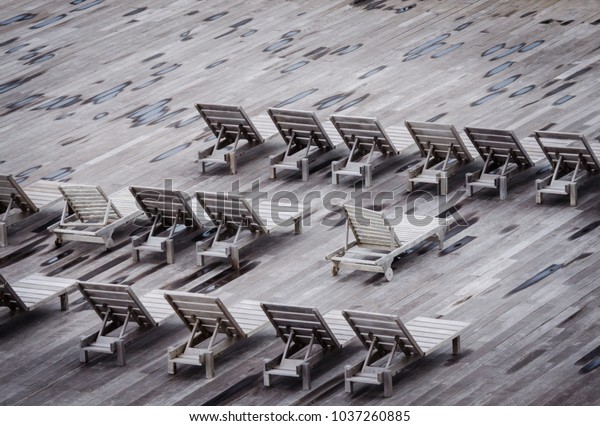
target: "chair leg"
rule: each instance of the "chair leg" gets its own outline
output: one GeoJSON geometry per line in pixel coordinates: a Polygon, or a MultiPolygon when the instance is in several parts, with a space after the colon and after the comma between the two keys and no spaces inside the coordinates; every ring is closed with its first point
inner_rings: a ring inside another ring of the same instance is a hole
{"type": "Polygon", "coordinates": [[[168,374],[175,375],[177,370],[176,364],[174,361],[170,360],[168,360],[168,364],[167,368],[168,374]]]}
{"type": "Polygon", "coordinates": [[[384,395],[384,397],[388,398],[392,396],[393,394],[393,389],[392,376],[390,372],[386,371],[382,373],[383,377],[384,395]]]}
{"type": "Polygon", "coordinates": [[[270,374],[268,373],[266,363],[263,367],[263,385],[267,387],[270,387],[271,385],[270,374]]]}
{"type": "Polygon", "coordinates": [[[81,348],[80,351],[80,362],[85,363],[87,363],[89,360],[89,356],[87,351],[83,348],[81,348]]]}
{"type": "Polygon", "coordinates": [[[295,230],[295,234],[298,235],[302,233],[302,217],[299,218],[295,220],[297,221],[294,222],[295,230]]]}
{"type": "Polygon", "coordinates": [[[311,390],[311,386],[310,367],[308,363],[302,363],[301,368],[302,384],[303,390],[311,390]]]}
{"type": "Polygon", "coordinates": [[[0,222],[0,247],[6,247],[8,244],[7,227],[5,222],[0,222]]]}
{"type": "Polygon", "coordinates": [[[507,199],[508,187],[508,180],[506,176],[500,176],[498,182],[499,189],[500,195],[500,200],[505,200],[507,199]]]}
{"type": "Polygon", "coordinates": [[[174,246],[174,242],[172,239],[168,239],[167,241],[166,239],[166,252],[167,264],[173,264],[175,260],[174,246]]]}
{"type": "Polygon", "coordinates": [[[571,184],[570,186],[569,184],[570,206],[574,206],[573,207],[577,205],[577,188],[576,184],[571,184]]]}
{"type": "Polygon", "coordinates": [[[364,167],[364,182],[365,188],[367,188],[371,187],[372,183],[372,170],[370,164],[366,164],[364,167]]]}
{"type": "Polygon", "coordinates": [[[204,356],[204,362],[206,374],[206,378],[210,379],[215,377],[214,357],[212,353],[205,353],[204,356]]]}
{"type": "Polygon", "coordinates": [[[68,298],[68,294],[66,291],[64,294],[60,295],[60,301],[61,311],[65,311],[68,310],[69,305],[68,298]]]}
{"type": "Polygon", "coordinates": [[[472,181],[474,173],[468,173],[465,175],[466,181],[466,194],[468,197],[472,197],[474,192],[473,187],[470,183],[472,181]]]}
{"type": "Polygon", "coordinates": [[[453,355],[459,355],[461,351],[460,338],[460,336],[456,336],[452,341],[452,351],[453,355]]]}
{"type": "Polygon", "coordinates": [[[116,342],[117,363],[120,366],[125,366],[126,362],[125,361],[125,349],[124,344],[122,340],[120,340],[116,342]]]}
{"type": "Polygon", "coordinates": [[[140,258],[140,256],[139,251],[134,248],[132,248],[132,261],[135,262],[139,262],[140,258]]]}
{"type": "Polygon", "coordinates": [[[339,176],[336,172],[336,170],[339,168],[338,163],[340,162],[336,161],[334,161],[331,163],[332,171],[332,184],[336,185],[339,184],[339,176]]]}
{"type": "Polygon", "coordinates": [[[309,162],[307,158],[305,158],[301,160],[301,167],[302,177],[302,181],[307,182],[309,177],[309,162]]]}
{"type": "Polygon", "coordinates": [[[199,173],[201,173],[201,174],[205,172],[205,162],[201,160],[198,161],[199,173]]]}
{"type": "Polygon", "coordinates": [[[536,190],[536,202],[537,204],[541,204],[543,201],[543,193],[538,190],[537,192],[536,190]]]}
{"type": "Polygon", "coordinates": [[[414,182],[409,178],[407,182],[407,191],[408,193],[413,192],[414,188],[414,182]]]}
{"type": "Polygon", "coordinates": [[[439,194],[440,196],[444,196],[447,195],[448,191],[448,177],[446,176],[441,176],[439,179],[439,184],[438,182],[439,190],[439,194]]]}
{"type": "Polygon", "coordinates": [[[230,170],[232,175],[238,174],[237,173],[237,159],[234,153],[233,153],[229,155],[230,165],[230,170]]]}
{"type": "Polygon", "coordinates": [[[270,179],[276,179],[276,168],[272,166],[270,168],[270,179]]]}
{"type": "Polygon", "coordinates": [[[240,262],[239,251],[238,247],[232,245],[231,250],[231,259],[232,267],[235,271],[236,270],[240,269],[240,262]]]}

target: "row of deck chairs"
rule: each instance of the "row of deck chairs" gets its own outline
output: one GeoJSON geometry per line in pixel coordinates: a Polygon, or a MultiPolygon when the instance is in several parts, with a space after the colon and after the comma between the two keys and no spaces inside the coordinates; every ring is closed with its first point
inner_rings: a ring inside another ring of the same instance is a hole
{"type": "MultiPolygon", "coordinates": [[[[270,138],[277,130],[286,144],[286,151],[270,157],[270,175],[274,180],[279,170],[299,170],[304,181],[308,180],[310,162],[341,145],[346,145],[350,152],[348,158],[332,162],[332,181],[337,185],[342,175],[364,178],[364,187],[371,187],[373,170],[386,159],[396,157],[415,142],[424,160],[408,170],[408,190],[412,191],[416,183],[428,183],[437,185],[439,195],[448,193],[448,178],[464,165],[473,161],[473,155],[479,154],[484,161],[484,168],[466,176],[466,185],[469,196],[477,188],[493,188],[499,191],[501,199],[507,199],[507,183],[517,173],[531,167],[544,157],[540,155],[530,155],[512,131],[471,127],[465,128],[465,132],[475,149],[471,151],[453,125],[405,121],[410,137],[397,126],[385,130],[376,118],[333,115],[331,119],[334,129],[322,124],[313,112],[270,108],[268,113],[276,127],[261,126],[270,138]]],[[[553,175],[536,182],[536,201],[541,204],[543,194],[569,194],[572,206],[577,202],[577,186],[586,173],[599,172],[600,164],[584,136],[580,134],[538,131],[534,135],[543,153],[553,167],[553,175]]],[[[212,147],[199,153],[200,172],[204,172],[206,162],[229,163],[232,173],[237,173],[237,158],[266,140],[241,107],[236,106],[197,104],[196,108],[214,134],[215,141],[212,147]]]]}
{"type": "Polygon", "coordinates": [[[448,342],[452,342],[452,351],[455,356],[460,354],[460,334],[469,324],[462,322],[420,317],[404,323],[398,316],[349,310],[329,312],[323,316],[315,307],[294,306],[245,300],[228,308],[218,298],[194,293],[175,291],[153,290],[140,298],[128,285],[96,283],[32,275],[11,286],[0,274],[0,301],[11,309],[27,311],[55,296],[60,298],[62,311],[68,309],[67,295],[77,287],[101,320],[100,329],[80,338],[80,362],[88,362],[90,353],[116,354],[118,366],[125,366],[125,345],[144,332],[155,328],[175,314],[182,321],[190,333],[187,339],[167,349],[167,372],[176,375],[178,365],[204,366],[207,379],[215,377],[215,358],[237,343],[253,336],[270,322],[285,345],[282,353],[263,362],[263,380],[265,386],[270,386],[274,377],[294,377],[302,380],[303,389],[311,389],[311,370],[320,360],[336,353],[357,337],[367,350],[365,359],[353,365],[346,366],[344,373],[346,392],[352,392],[354,384],[383,384],[385,397],[392,396],[392,378],[409,364],[428,355],[448,342]]]}

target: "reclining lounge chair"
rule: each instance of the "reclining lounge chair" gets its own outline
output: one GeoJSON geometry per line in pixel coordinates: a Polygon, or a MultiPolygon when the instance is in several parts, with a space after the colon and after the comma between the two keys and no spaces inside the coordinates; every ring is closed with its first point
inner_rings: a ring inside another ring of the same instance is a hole
{"type": "Polygon", "coordinates": [[[284,305],[267,303],[261,303],[266,314],[276,331],[278,336],[285,342],[284,352],[272,359],[265,359],[264,364],[263,377],[265,386],[271,386],[271,376],[295,377],[302,379],[303,390],[309,390],[311,386],[310,370],[315,364],[326,356],[331,355],[345,346],[354,338],[354,334],[343,318],[340,311],[332,311],[322,317],[317,308],[284,305]]]}
{"type": "Polygon", "coordinates": [[[215,377],[214,358],[233,345],[250,337],[268,323],[259,303],[254,301],[245,300],[233,306],[228,309],[218,298],[194,293],[169,291],[164,294],[166,299],[178,316],[190,331],[190,337],[179,344],[168,349],[168,374],[176,374],[176,364],[205,366],[206,377],[211,378],[215,377]]]}
{"type": "Polygon", "coordinates": [[[470,324],[462,322],[421,317],[416,318],[404,324],[398,316],[345,310],[343,314],[353,330],[368,351],[364,360],[354,365],[345,366],[345,389],[347,393],[352,393],[354,383],[384,385],[384,397],[392,397],[392,378],[409,364],[428,355],[446,343],[452,342],[453,355],[460,355],[460,333],[470,324]]]}
{"type": "Polygon", "coordinates": [[[138,204],[146,215],[153,223],[151,228],[148,232],[132,238],[132,255],[133,261],[139,261],[139,252],[144,251],[166,253],[167,263],[172,264],[174,260],[174,242],[187,238],[191,238],[199,232],[203,227],[196,216],[191,205],[191,200],[188,195],[180,191],[158,188],[130,187],[130,191],[138,204]],[[184,230],[178,229],[183,226],[184,230]]]}
{"type": "Polygon", "coordinates": [[[466,127],[465,132],[485,162],[483,169],[477,172],[466,174],[466,186],[468,196],[472,196],[475,188],[490,188],[499,190],[501,200],[506,200],[509,180],[516,174],[534,165],[532,160],[516,136],[513,131],[466,127]]]}
{"type": "Polygon", "coordinates": [[[333,276],[337,275],[340,269],[352,269],[384,273],[387,280],[391,281],[393,276],[392,263],[396,257],[426,240],[432,239],[438,242],[442,250],[446,229],[448,225],[445,219],[427,217],[419,219],[413,216],[403,215],[399,224],[392,226],[382,213],[347,204],[342,207],[346,218],[346,241],[343,247],[326,256],[326,260],[331,260],[333,264],[332,270],[333,276]],[[350,231],[354,237],[354,241],[350,241],[350,231]]]}
{"type": "Polygon", "coordinates": [[[44,180],[40,180],[22,188],[11,175],[0,175],[0,247],[4,247],[8,245],[8,239],[7,228],[12,225],[34,214],[59,202],[63,198],[58,188],[58,182],[44,180]]]}
{"type": "Polygon", "coordinates": [[[76,280],[72,279],[46,276],[39,274],[34,274],[21,279],[12,285],[8,283],[4,277],[0,273],[0,305],[7,306],[11,311],[20,310],[26,312],[32,310],[41,304],[56,297],[60,298],[60,306],[62,311],[68,310],[68,294],[76,289],[76,280]]]}
{"type": "Polygon", "coordinates": [[[270,178],[275,180],[277,170],[296,170],[301,171],[303,181],[308,181],[309,173],[309,163],[336,147],[332,142],[315,114],[311,112],[270,108],[268,112],[287,146],[284,152],[270,157],[270,178]]]}
{"type": "Polygon", "coordinates": [[[408,192],[413,192],[415,182],[437,184],[439,195],[446,195],[448,191],[448,178],[460,168],[473,160],[470,153],[453,125],[412,122],[406,121],[405,124],[425,160],[408,170],[408,192]]]}

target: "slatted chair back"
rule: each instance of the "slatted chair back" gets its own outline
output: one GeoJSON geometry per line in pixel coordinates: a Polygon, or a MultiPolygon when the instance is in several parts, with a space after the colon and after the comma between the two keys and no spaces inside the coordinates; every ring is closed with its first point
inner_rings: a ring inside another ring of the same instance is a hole
{"type": "Polygon", "coordinates": [[[502,165],[508,162],[511,162],[522,168],[533,166],[533,162],[521,143],[518,139],[513,131],[505,130],[470,127],[466,127],[465,132],[482,158],[486,159],[493,154],[491,160],[498,165],[502,165]]]}
{"type": "Polygon", "coordinates": [[[427,123],[407,121],[404,123],[419,149],[422,157],[429,157],[433,159],[435,163],[444,161],[447,156],[449,149],[452,156],[461,162],[469,162],[473,160],[472,157],[457,131],[453,125],[434,123],[427,123]]]}
{"type": "Polygon", "coordinates": [[[316,308],[267,303],[260,303],[267,317],[275,329],[278,336],[286,343],[290,340],[291,334],[291,341],[302,347],[309,345],[312,340],[314,345],[315,343],[326,349],[337,349],[341,347],[340,343],[317,309],[316,308]]]}
{"type": "Polygon", "coordinates": [[[12,175],[0,175],[0,215],[6,212],[11,205],[10,209],[18,208],[24,211],[37,212],[39,209],[15,180],[12,175]]]}
{"type": "Polygon", "coordinates": [[[108,209],[107,223],[110,223],[123,217],[122,213],[116,208],[114,204],[110,203],[109,198],[99,186],[87,185],[70,185],[60,185],[59,189],[68,205],[78,219],[84,223],[103,223],[108,209]]]}
{"type": "Polygon", "coordinates": [[[184,192],[176,190],[172,190],[161,188],[137,187],[132,186],[129,189],[138,204],[150,220],[154,220],[158,214],[163,226],[168,227],[180,224],[193,229],[201,229],[203,226],[198,219],[192,207],[190,196],[184,192]]]}
{"type": "Polygon", "coordinates": [[[399,152],[397,148],[392,142],[387,134],[377,119],[366,117],[345,116],[335,115],[330,117],[336,129],[350,150],[356,142],[358,144],[357,149],[364,154],[371,152],[374,145],[382,154],[398,155],[399,152]]]}
{"type": "Polygon", "coordinates": [[[413,354],[420,356],[424,356],[424,352],[403,323],[397,316],[383,314],[362,312],[358,311],[344,310],[343,315],[359,339],[367,349],[374,349],[384,355],[396,350],[395,347],[403,351],[407,356],[413,354]]]}
{"type": "Polygon", "coordinates": [[[190,331],[194,331],[201,334],[207,339],[215,332],[215,328],[218,328],[217,332],[225,334],[229,337],[246,338],[246,334],[232,315],[219,298],[207,296],[195,293],[177,292],[165,292],[165,298],[177,315],[190,331]]]}
{"type": "Polygon", "coordinates": [[[241,106],[205,104],[195,104],[197,110],[215,136],[225,143],[221,146],[226,146],[235,143],[240,133],[242,138],[247,140],[251,144],[259,144],[265,141],[241,106]]]}
{"type": "Polygon", "coordinates": [[[287,145],[294,143],[298,150],[304,149],[310,144],[324,150],[330,150],[335,148],[335,146],[324,129],[321,123],[313,112],[283,109],[269,108],[268,113],[283,139],[287,145]]]}
{"type": "Polygon", "coordinates": [[[201,192],[197,192],[196,195],[198,201],[208,216],[213,222],[216,225],[222,224],[231,229],[243,228],[264,233],[269,233],[269,229],[262,219],[252,207],[249,201],[239,194],[229,193],[201,192]]]}
{"type": "Polygon", "coordinates": [[[24,311],[28,311],[30,309],[13,289],[6,279],[0,274],[0,305],[6,306],[12,310],[16,309],[20,309],[24,311]]]}
{"type": "Polygon", "coordinates": [[[389,249],[400,247],[401,243],[393,228],[384,216],[382,212],[377,212],[350,204],[346,204],[342,207],[347,220],[347,234],[349,229],[353,234],[358,245],[362,246],[389,249]]]}
{"type": "Polygon", "coordinates": [[[560,167],[564,170],[571,171],[576,169],[579,163],[579,171],[586,170],[591,173],[595,173],[600,171],[600,164],[593,150],[590,146],[586,138],[583,134],[576,133],[535,131],[534,136],[546,156],[552,165],[556,167],[560,158],[560,167]]]}
{"type": "Polygon", "coordinates": [[[129,286],[125,285],[86,282],[78,281],[77,285],[84,297],[89,303],[97,314],[104,322],[106,317],[108,321],[112,321],[115,325],[120,326],[124,325],[126,321],[136,323],[140,326],[157,326],[158,324],[129,286]]]}

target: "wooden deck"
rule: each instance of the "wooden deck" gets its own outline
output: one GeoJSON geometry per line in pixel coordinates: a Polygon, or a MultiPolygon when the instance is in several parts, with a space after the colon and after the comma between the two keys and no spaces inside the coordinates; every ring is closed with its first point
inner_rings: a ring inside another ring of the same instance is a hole
{"type": "MultiPolygon", "coordinates": [[[[333,187],[329,162],[347,154],[338,148],[312,166],[308,183],[285,171],[270,181],[268,156],[282,151],[283,141],[276,135],[240,159],[238,176],[230,175],[226,167],[208,166],[205,175],[198,174],[197,151],[210,147],[209,131],[193,107],[197,102],[241,105],[251,118],[264,116],[269,106],[315,111],[323,123],[333,114],[377,117],[384,127],[402,125],[405,120],[512,129],[523,140],[537,130],[583,132],[597,151],[600,146],[600,105],[598,101],[600,13],[596,0],[493,1],[489,0],[361,1],[354,5],[349,0],[243,1],[154,0],[133,4],[111,0],[59,2],[6,0],[0,13],[0,173],[11,173],[24,185],[42,178],[102,186],[108,194],[130,185],[167,186],[182,190],[230,191],[235,184],[248,191],[255,180],[270,196],[285,189],[302,198],[312,191],[339,191],[347,200],[361,196],[361,185],[348,178],[333,187]]],[[[365,353],[357,340],[312,371],[312,390],[303,392],[300,381],[279,378],[268,388],[262,386],[262,361],[281,352],[284,344],[267,328],[224,354],[216,364],[216,378],[207,381],[202,368],[183,366],[175,377],[167,373],[166,349],[188,335],[175,316],[127,347],[127,366],[118,368],[113,356],[95,355],[87,365],[79,362],[79,337],[99,327],[98,317],[77,293],[70,297],[70,310],[61,313],[50,303],[28,313],[14,314],[0,307],[0,405],[200,405],[204,404],[327,405],[583,405],[600,403],[600,280],[597,273],[600,260],[600,176],[580,189],[578,207],[569,207],[566,197],[548,197],[541,206],[535,204],[534,180],[550,170],[543,162],[511,180],[506,202],[490,189],[464,198],[464,173],[481,168],[481,159],[450,178],[448,199],[406,197],[406,169],[418,161],[417,148],[377,169],[364,208],[383,208],[388,214],[401,205],[429,214],[458,213],[464,220],[447,235],[445,251],[427,243],[395,262],[393,282],[371,273],[342,271],[334,278],[324,256],[344,242],[342,214],[315,200],[301,236],[282,231],[256,241],[241,254],[241,270],[233,271],[228,262],[213,262],[201,269],[196,265],[194,241],[176,245],[176,263],[168,265],[161,254],[146,254],[138,264],[131,261],[130,236],[144,231],[134,223],[114,233],[116,247],[107,253],[100,245],[70,242],[57,249],[47,227],[60,218],[60,204],[9,228],[9,247],[0,248],[0,272],[10,283],[32,273],[94,281],[130,284],[139,296],[158,288],[211,293],[229,306],[244,299],[318,307],[321,312],[346,309],[397,314],[405,320],[424,316],[472,323],[461,336],[462,355],[455,359],[448,348],[412,365],[394,381],[394,397],[384,399],[380,387],[357,388],[352,395],[344,393],[343,366],[357,362],[365,353]]],[[[416,188],[434,193],[433,185],[416,188]]]]}

